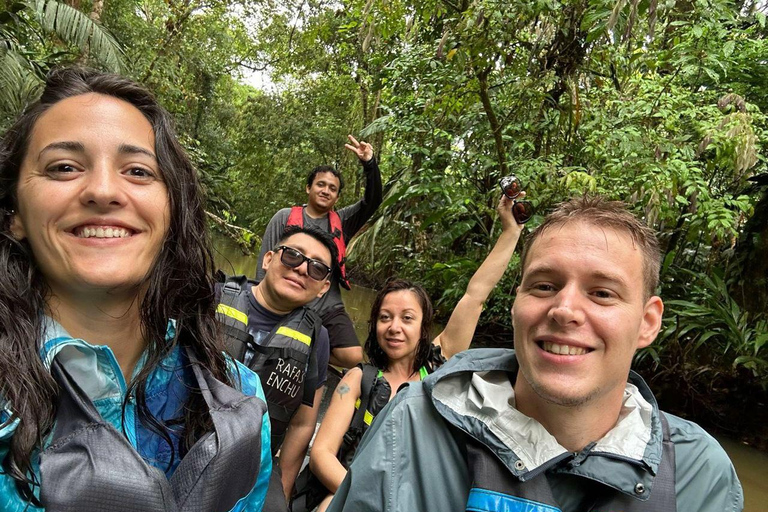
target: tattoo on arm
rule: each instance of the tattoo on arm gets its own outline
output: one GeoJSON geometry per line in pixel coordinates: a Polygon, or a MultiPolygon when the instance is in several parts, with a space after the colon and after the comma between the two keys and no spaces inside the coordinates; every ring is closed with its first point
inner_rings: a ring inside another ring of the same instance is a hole
{"type": "Polygon", "coordinates": [[[337,389],[337,393],[341,396],[342,396],[350,391],[350,390],[349,386],[345,383],[341,383],[338,387],[337,389]]]}

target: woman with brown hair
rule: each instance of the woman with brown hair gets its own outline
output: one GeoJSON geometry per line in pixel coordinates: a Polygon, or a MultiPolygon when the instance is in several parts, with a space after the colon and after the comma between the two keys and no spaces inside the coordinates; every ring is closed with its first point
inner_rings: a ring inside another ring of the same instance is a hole
{"type": "Polygon", "coordinates": [[[124,77],[71,67],[50,73],[40,100],[28,107],[0,141],[0,377],[0,502],[3,510],[176,511],[261,510],[271,467],[268,420],[260,382],[252,372],[226,358],[216,332],[212,259],[201,192],[196,173],[174,133],[170,116],[146,89],[124,77]]]}

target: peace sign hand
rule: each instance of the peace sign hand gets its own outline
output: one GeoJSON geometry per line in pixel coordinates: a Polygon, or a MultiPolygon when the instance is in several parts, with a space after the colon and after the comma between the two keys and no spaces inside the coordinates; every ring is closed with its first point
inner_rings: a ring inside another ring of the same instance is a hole
{"type": "Polygon", "coordinates": [[[364,141],[359,141],[355,139],[352,135],[348,135],[348,138],[351,144],[345,144],[345,148],[346,148],[356,154],[359,159],[363,164],[369,161],[373,158],[374,154],[372,145],[364,141]]]}

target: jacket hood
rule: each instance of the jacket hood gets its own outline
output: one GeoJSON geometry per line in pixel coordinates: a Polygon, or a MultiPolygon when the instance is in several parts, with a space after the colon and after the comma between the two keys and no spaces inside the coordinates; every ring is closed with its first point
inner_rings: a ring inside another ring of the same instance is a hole
{"type": "Polygon", "coordinates": [[[591,443],[578,453],[569,452],[537,421],[516,410],[513,385],[519,367],[514,351],[510,349],[474,349],[457,354],[438,371],[427,378],[423,384],[425,392],[440,415],[448,422],[488,447],[517,478],[524,482],[557,465],[557,471],[580,475],[603,483],[631,496],[637,497],[634,491],[639,482],[650,490],[661,459],[663,434],[658,406],[648,387],[640,376],[631,371],[625,391],[623,406],[616,425],[601,439],[591,443]]]}

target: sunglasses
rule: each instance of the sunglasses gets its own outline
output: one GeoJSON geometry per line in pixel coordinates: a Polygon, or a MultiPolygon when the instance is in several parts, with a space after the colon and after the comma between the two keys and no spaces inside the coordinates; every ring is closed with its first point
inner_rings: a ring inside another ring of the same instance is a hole
{"type": "Polygon", "coordinates": [[[307,275],[314,280],[321,281],[326,279],[332,271],[332,268],[320,261],[315,259],[309,258],[299,251],[290,247],[284,246],[278,246],[274,251],[281,251],[280,260],[282,264],[290,268],[296,268],[300,266],[306,261],[307,263],[307,275]]]}
{"type": "Polygon", "coordinates": [[[524,224],[531,219],[535,211],[533,205],[528,201],[520,201],[514,200],[519,196],[523,189],[521,181],[514,175],[503,177],[500,182],[500,186],[505,197],[513,200],[512,211],[515,221],[519,224],[524,224]]]}

